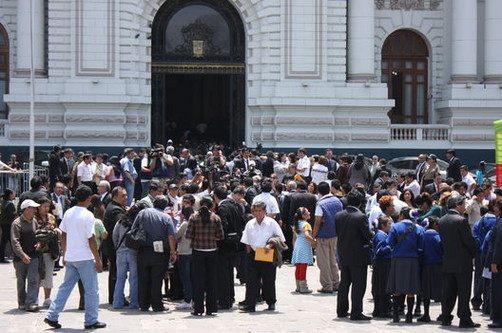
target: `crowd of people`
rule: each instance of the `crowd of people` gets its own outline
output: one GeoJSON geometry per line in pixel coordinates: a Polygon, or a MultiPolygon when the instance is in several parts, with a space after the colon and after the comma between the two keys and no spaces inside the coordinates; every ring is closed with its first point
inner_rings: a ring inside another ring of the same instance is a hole
{"type": "Polygon", "coordinates": [[[445,178],[440,172],[435,155],[420,154],[415,172],[394,175],[386,166],[386,160],[373,156],[369,162],[360,154],[335,156],[330,148],[322,155],[309,156],[303,147],[290,154],[244,148],[226,155],[218,144],[206,151],[187,147],[175,149],[169,141],[167,147],[160,145],[137,151],[128,147],[120,156],[82,152],[75,157],[72,149],[55,146],[49,158],[49,175],[31,178],[31,190],[21,193],[15,206],[16,191],[3,189],[0,217],[2,229],[0,260],[7,263],[5,249],[10,240],[17,281],[19,310],[38,311],[39,288],[43,288],[43,306],[49,307],[45,321],[51,327],[60,328],[59,315],[77,282],[81,296],[79,309],[85,310],[85,328],[101,328],[107,325],[98,320],[98,272],[108,270],[108,302],[113,309],[138,309],[142,311],[165,311],[163,297],[179,301],[176,310],[189,310],[194,316],[215,314],[218,310],[231,309],[235,304],[234,278],[246,286],[246,298],[237,304],[242,312],[255,312],[257,304],[264,301],[269,311],[274,311],[276,302],[276,271],[284,262],[295,266],[296,293],[312,294],[306,279],[308,267],[316,263],[319,270],[319,293],[337,293],[337,317],[358,321],[371,320],[362,310],[368,276],[368,267],[372,267],[371,290],[374,302],[373,317],[388,318],[397,323],[404,314],[406,323],[432,321],[429,311],[431,301],[441,302],[440,325],[451,326],[456,299],[460,328],[480,327],[471,320],[471,308],[491,315],[491,327],[502,327],[502,273],[502,191],[479,173],[475,180],[452,149],[445,154],[449,165],[445,178]],[[51,296],[53,271],[61,268],[65,266],[65,278],[55,297],[51,296]]]}

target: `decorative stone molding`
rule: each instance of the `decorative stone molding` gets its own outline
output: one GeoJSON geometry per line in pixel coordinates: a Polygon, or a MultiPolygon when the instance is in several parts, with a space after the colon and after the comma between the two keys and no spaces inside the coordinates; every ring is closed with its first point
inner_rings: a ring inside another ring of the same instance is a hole
{"type": "Polygon", "coordinates": [[[382,141],[386,142],[390,139],[389,138],[388,134],[383,134],[365,133],[360,133],[356,134],[352,134],[351,137],[353,141],[361,140],[362,141],[382,141]]]}
{"type": "Polygon", "coordinates": [[[121,140],[125,139],[125,131],[98,131],[90,129],[86,131],[66,130],[64,135],[65,139],[98,139],[102,140],[111,139],[121,139],[121,140]]]}
{"type": "Polygon", "coordinates": [[[290,133],[281,132],[276,134],[276,140],[281,141],[333,141],[333,133],[290,133]]]}
{"type": "Polygon", "coordinates": [[[51,138],[62,138],[64,134],[64,131],[60,130],[62,131],[49,131],[48,133],[48,137],[51,138]]]}
{"type": "Polygon", "coordinates": [[[435,10],[439,9],[440,4],[441,0],[375,0],[375,5],[377,9],[405,10],[425,10],[429,9],[431,10],[435,10]]]}
{"type": "Polygon", "coordinates": [[[124,124],[125,122],[125,117],[118,115],[114,116],[92,115],[86,115],[80,114],[82,115],[65,115],[65,123],[103,123],[124,124]]]}
{"type": "Polygon", "coordinates": [[[389,125],[389,121],[388,119],[368,118],[352,118],[351,123],[352,126],[356,125],[360,125],[367,126],[365,125],[378,126],[387,126],[389,125]]]}
{"type": "MultiPolygon", "coordinates": [[[[9,119],[11,123],[20,123],[29,122],[30,120],[30,116],[26,114],[12,114],[12,112],[9,116],[9,119]]],[[[35,122],[46,122],[46,116],[44,115],[35,115],[35,122]]]]}
{"type": "Polygon", "coordinates": [[[492,134],[454,134],[453,136],[453,140],[456,141],[472,142],[477,141],[477,142],[484,141],[493,141],[494,139],[494,135],[492,134]]]}
{"type": "Polygon", "coordinates": [[[64,122],[64,116],[62,115],[48,115],[49,119],[49,122],[64,122]]]}
{"type": "Polygon", "coordinates": [[[489,127],[493,126],[493,120],[485,119],[453,119],[453,125],[454,127],[459,126],[464,126],[468,127],[477,126],[489,127]]]}
{"type": "MultiPolygon", "coordinates": [[[[21,130],[10,130],[9,133],[9,137],[12,139],[25,139],[29,138],[29,131],[21,130]]],[[[43,139],[46,138],[46,132],[44,131],[35,131],[35,138],[39,139],[43,139]]]]}

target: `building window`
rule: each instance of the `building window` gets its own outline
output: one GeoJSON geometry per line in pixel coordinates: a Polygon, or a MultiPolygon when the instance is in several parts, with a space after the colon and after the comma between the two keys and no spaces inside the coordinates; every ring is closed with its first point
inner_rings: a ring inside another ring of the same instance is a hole
{"type": "Polygon", "coordinates": [[[9,93],[9,49],[8,36],[3,26],[0,23],[0,119],[7,119],[8,109],[7,105],[4,101],[4,95],[9,93]]]}
{"type": "Polygon", "coordinates": [[[417,34],[408,30],[398,30],[390,35],[386,40],[382,48],[381,80],[388,85],[389,98],[395,100],[395,107],[388,113],[392,123],[399,124],[423,124],[428,123],[428,105],[427,101],[428,89],[428,49],[423,39],[417,34]]]}

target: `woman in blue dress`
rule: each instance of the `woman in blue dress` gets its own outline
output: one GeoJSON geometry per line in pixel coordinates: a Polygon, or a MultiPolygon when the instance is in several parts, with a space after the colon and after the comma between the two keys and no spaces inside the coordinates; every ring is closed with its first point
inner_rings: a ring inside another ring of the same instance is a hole
{"type": "Polygon", "coordinates": [[[296,291],[303,294],[310,293],[313,291],[308,288],[306,277],[306,273],[308,265],[313,263],[313,252],[312,248],[316,246],[316,242],[312,237],[312,228],[308,221],[310,217],[309,211],[304,207],[299,207],[295,213],[294,220],[294,225],[296,238],[291,263],[295,265],[295,269],[296,291]]]}

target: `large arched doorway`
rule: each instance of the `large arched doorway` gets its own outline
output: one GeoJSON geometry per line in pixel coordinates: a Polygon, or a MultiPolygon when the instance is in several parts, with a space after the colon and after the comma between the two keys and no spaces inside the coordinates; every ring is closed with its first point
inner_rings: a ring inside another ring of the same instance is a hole
{"type": "Polygon", "coordinates": [[[381,66],[382,74],[382,82],[387,83],[389,91],[389,98],[395,100],[395,106],[389,113],[391,123],[402,124],[423,124],[428,123],[428,55],[429,57],[428,49],[423,39],[417,34],[408,30],[398,30],[390,35],[385,41],[382,51],[382,62],[381,66]]]}
{"type": "Polygon", "coordinates": [[[167,138],[177,142],[186,141],[214,141],[226,143],[237,147],[244,137],[245,101],[245,60],[244,30],[242,22],[235,8],[228,1],[214,0],[172,0],[165,2],[156,15],[152,28],[152,142],[166,143],[167,138]]]}

